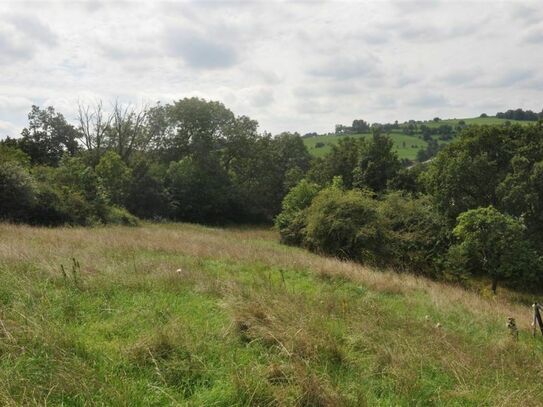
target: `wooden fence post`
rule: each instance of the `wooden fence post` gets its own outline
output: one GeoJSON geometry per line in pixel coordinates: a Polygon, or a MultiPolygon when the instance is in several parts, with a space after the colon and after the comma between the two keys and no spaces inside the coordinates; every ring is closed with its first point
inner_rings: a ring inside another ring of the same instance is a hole
{"type": "Polygon", "coordinates": [[[532,335],[535,336],[537,327],[538,325],[540,329],[543,336],[543,321],[541,316],[540,311],[543,307],[538,303],[534,303],[532,306],[534,311],[533,316],[533,318],[532,335]]]}

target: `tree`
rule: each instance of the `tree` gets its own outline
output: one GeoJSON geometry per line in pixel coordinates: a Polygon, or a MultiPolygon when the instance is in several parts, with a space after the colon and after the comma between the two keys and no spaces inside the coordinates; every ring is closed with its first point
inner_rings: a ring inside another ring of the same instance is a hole
{"type": "Polygon", "coordinates": [[[64,153],[66,153],[73,156],[79,149],[78,142],[79,134],[76,128],[67,122],[62,114],[56,112],[53,107],[49,107],[42,109],[37,106],[33,106],[29,114],[28,113],[29,124],[27,128],[23,129],[21,139],[18,140],[18,147],[30,157],[32,164],[41,164],[54,166],[58,165],[64,153]]]}
{"type": "Polygon", "coordinates": [[[106,145],[106,133],[108,130],[113,116],[104,114],[102,102],[100,101],[94,106],[84,106],[80,103],[78,107],[79,137],[80,140],[84,146],[91,155],[93,164],[97,162],[107,146],[106,145]]]}
{"type": "Polygon", "coordinates": [[[172,199],[165,187],[163,181],[164,175],[157,165],[143,157],[137,159],[132,168],[132,175],[126,199],[125,205],[128,210],[135,215],[141,218],[151,219],[160,218],[167,218],[171,213],[173,209],[171,203],[172,199]]]}
{"type": "Polygon", "coordinates": [[[137,108],[132,105],[122,105],[117,101],[113,106],[113,111],[109,125],[105,132],[108,148],[113,150],[120,156],[123,161],[128,162],[134,152],[138,150],[145,150],[148,145],[151,141],[153,134],[148,131],[147,122],[147,117],[148,111],[147,107],[137,108]]]}
{"type": "Polygon", "coordinates": [[[96,173],[100,179],[100,182],[105,191],[113,204],[120,206],[125,206],[129,188],[131,181],[131,169],[126,165],[118,154],[110,150],[103,155],[100,160],[95,169],[96,173]]]}
{"type": "Polygon", "coordinates": [[[220,102],[208,101],[197,98],[186,98],[175,102],[167,107],[168,123],[171,128],[171,135],[163,142],[163,153],[167,161],[177,161],[189,155],[199,160],[205,160],[209,154],[222,148],[223,143],[235,126],[235,115],[220,102]]]}
{"type": "Polygon", "coordinates": [[[401,166],[400,162],[396,154],[393,150],[393,141],[387,136],[375,133],[371,141],[362,145],[358,164],[353,171],[353,186],[360,188],[369,188],[376,192],[380,192],[385,190],[388,182],[394,178],[401,166]]]}
{"type": "Polygon", "coordinates": [[[350,137],[341,138],[338,143],[331,146],[331,151],[326,155],[320,159],[313,161],[308,176],[311,181],[323,186],[330,183],[335,176],[341,176],[346,187],[352,189],[353,181],[353,172],[360,159],[360,150],[365,146],[365,142],[363,138],[357,139],[350,137]]]}
{"type": "Polygon", "coordinates": [[[177,162],[171,162],[166,175],[166,185],[173,202],[173,216],[179,220],[204,223],[223,223],[234,218],[236,210],[232,204],[232,191],[229,179],[217,160],[203,162],[192,157],[187,157],[177,162]]]}
{"type": "Polygon", "coordinates": [[[522,281],[527,279],[531,273],[540,268],[540,261],[528,242],[524,237],[525,227],[522,222],[508,215],[502,214],[492,206],[469,210],[463,213],[458,217],[457,224],[453,231],[453,235],[457,240],[457,244],[450,249],[450,257],[454,259],[453,264],[459,265],[473,274],[482,274],[490,277],[492,284],[492,290],[495,294],[499,281],[522,281]]]}
{"type": "Polygon", "coordinates": [[[353,121],[352,125],[352,129],[354,133],[364,133],[369,131],[370,129],[370,125],[365,121],[361,119],[358,119],[353,121]]]}

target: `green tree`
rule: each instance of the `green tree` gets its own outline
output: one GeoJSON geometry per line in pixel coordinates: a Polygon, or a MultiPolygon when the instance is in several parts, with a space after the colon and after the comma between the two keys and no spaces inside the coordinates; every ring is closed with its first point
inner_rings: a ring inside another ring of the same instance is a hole
{"type": "Polygon", "coordinates": [[[189,155],[199,160],[205,160],[208,155],[222,148],[223,143],[235,125],[235,115],[221,103],[197,98],[186,98],[175,102],[167,107],[168,122],[171,129],[171,135],[163,141],[163,153],[168,161],[177,161],[189,155]]]}
{"type": "Polygon", "coordinates": [[[535,276],[529,275],[540,268],[540,261],[524,236],[525,227],[522,222],[508,215],[501,213],[491,205],[487,207],[469,210],[463,213],[458,217],[457,224],[453,231],[453,235],[457,240],[457,244],[451,247],[450,254],[452,264],[463,268],[472,274],[482,274],[488,276],[492,282],[492,290],[495,294],[499,281],[508,281],[519,282],[535,276]]]}
{"type": "Polygon", "coordinates": [[[33,106],[28,116],[29,124],[27,128],[23,129],[22,136],[18,141],[18,147],[26,153],[31,158],[32,164],[42,164],[55,166],[59,164],[60,160],[64,154],[74,155],[79,149],[77,140],[80,136],[76,128],[67,122],[62,114],[56,112],[52,106],[45,109],[41,109],[37,106],[33,106]]]}
{"type": "Polygon", "coordinates": [[[125,206],[132,175],[130,169],[116,152],[112,151],[107,151],[101,158],[95,169],[97,175],[104,190],[113,204],[121,206],[125,206]]]}
{"type": "Polygon", "coordinates": [[[135,215],[141,218],[153,219],[154,218],[166,218],[171,215],[172,207],[171,197],[166,189],[163,181],[164,177],[164,173],[157,164],[142,157],[136,160],[132,169],[132,174],[125,205],[128,210],[135,215]]]}
{"type": "Polygon", "coordinates": [[[330,183],[335,176],[341,176],[346,187],[351,189],[353,185],[353,171],[357,165],[360,159],[360,150],[364,148],[366,144],[363,138],[357,139],[350,137],[346,137],[339,140],[339,142],[331,147],[331,151],[324,157],[313,161],[308,174],[309,179],[323,186],[330,183]]]}
{"type": "Polygon", "coordinates": [[[353,186],[359,188],[369,188],[376,192],[381,192],[385,190],[389,181],[395,177],[401,165],[396,153],[393,150],[393,141],[389,136],[382,135],[377,132],[370,142],[364,144],[361,149],[359,161],[353,172],[353,186]]]}
{"type": "Polygon", "coordinates": [[[205,223],[223,223],[235,217],[235,209],[232,204],[231,193],[231,185],[228,177],[218,162],[209,160],[204,163],[192,157],[187,157],[177,162],[171,162],[166,175],[166,185],[172,198],[173,214],[176,219],[187,221],[205,223]]]}

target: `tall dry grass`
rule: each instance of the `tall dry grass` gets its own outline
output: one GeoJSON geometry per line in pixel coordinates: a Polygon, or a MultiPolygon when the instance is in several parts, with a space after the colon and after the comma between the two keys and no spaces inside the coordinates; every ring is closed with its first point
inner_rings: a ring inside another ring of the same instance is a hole
{"type": "Polygon", "coordinates": [[[125,227],[83,228],[36,228],[28,226],[1,224],[0,229],[0,260],[35,261],[56,273],[60,262],[77,255],[86,272],[92,272],[93,267],[98,267],[106,252],[117,252],[124,256],[128,253],[141,251],[158,252],[238,262],[255,262],[270,266],[299,269],[306,269],[319,275],[345,278],[379,292],[408,294],[419,291],[428,294],[436,307],[446,310],[461,305],[474,315],[489,316],[505,321],[507,317],[515,318],[520,329],[531,329],[530,307],[512,302],[509,295],[486,296],[452,284],[433,281],[423,277],[405,273],[401,274],[388,270],[377,270],[352,262],[316,255],[301,249],[288,247],[278,244],[278,235],[273,229],[241,228],[226,229],[174,224],[160,225],[149,224],[138,228],[125,227]]]}

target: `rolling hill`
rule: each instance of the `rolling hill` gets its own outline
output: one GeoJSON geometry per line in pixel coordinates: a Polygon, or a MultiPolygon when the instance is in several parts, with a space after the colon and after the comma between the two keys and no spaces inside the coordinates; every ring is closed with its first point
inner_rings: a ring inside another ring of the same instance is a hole
{"type": "MultiPolygon", "coordinates": [[[[529,121],[521,121],[502,119],[490,116],[488,117],[483,117],[459,119],[445,119],[438,121],[426,121],[416,122],[417,130],[411,135],[405,134],[403,130],[406,126],[406,123],[399,124],[399,128],[391,130],[388,134],[394,142],[394,145],[400,159],[416,160],[418,150],[427,148],[428,143],[422,139],[422,134],[419,128],[422,124],[432,128],[437,128],[443,125],[449,125],[455,127],[462,121],[467,125],[502,125],[507,122],[522,124],[534,123],[529,121]]],[[[363,137],[369,137],[371,133],[364,133],[360,134],[338,135],[333,134],[308,137],[304,137],[304,142],[311,154],[318,157],[323,156],[329,152],[332,145],[336,144],[341,138],[350,137],[358,138],[363,137]]],[[[451,140],[441,140],[436,136],[432,136],[440,144],[446,144],[451,140]]]]}

